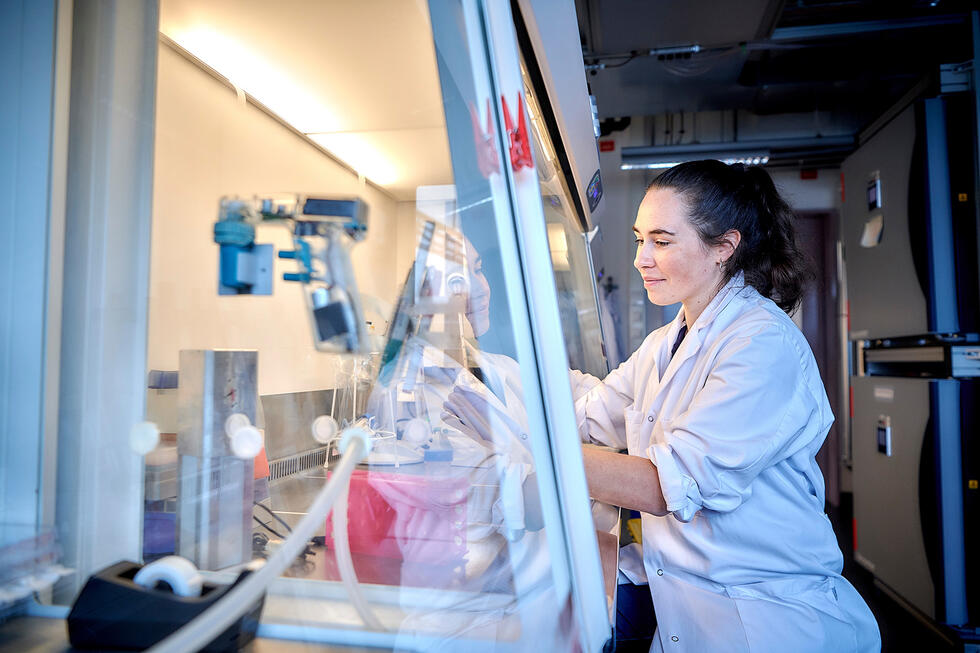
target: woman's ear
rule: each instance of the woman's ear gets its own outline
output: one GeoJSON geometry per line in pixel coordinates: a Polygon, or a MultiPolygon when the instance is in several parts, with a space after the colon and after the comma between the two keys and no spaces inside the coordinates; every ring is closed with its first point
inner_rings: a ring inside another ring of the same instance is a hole
{"type": "Polygon", "coordinates": [[[741,233],[737,230],[730,230],[722,236],[721,241],[717,246],[720,259],[722,263],[726,262],[734,253],[741,241],[741,233]]]}

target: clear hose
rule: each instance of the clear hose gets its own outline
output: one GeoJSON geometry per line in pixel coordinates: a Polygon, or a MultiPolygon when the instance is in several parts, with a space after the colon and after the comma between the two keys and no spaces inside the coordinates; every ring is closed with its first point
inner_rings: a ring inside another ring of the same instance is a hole
{"type": "Polygon", "coordinates": [[[317,495],[308,512],[297,525],[278,551],[259,569],[249,575],[239,584],[228,591],[226,595],[178,630],[149,649],[149,653],[183,653],[200,650],[228,628],[258,600],[269,584],[281,575],[304,549],[308,541],[324,522],[329,511],[341,492],[346,492],[353,469],[367,452],[367,443],[359,437],[351,437],[347,448],[330,479],[317,495]]]}
{"type": "Polygon", "coordinates": [[[353,563],[350,550],[348,532],[348,507],[349,483],[346,483],[334,505],[332,532],[335,549],[335,555],[341,579],[357,612],[365,624],[371,629],[382,632],[386,631],[361,593],[353,563]]]}

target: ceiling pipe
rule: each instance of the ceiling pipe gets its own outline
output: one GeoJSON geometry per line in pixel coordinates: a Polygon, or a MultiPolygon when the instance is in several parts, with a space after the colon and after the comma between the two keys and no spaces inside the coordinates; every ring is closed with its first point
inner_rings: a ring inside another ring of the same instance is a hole
{"type": "Polygon", "coordinates": [[[621,53],[583,53],[587,71],[592,71],[618,67],[636,58],[650,56],[676,58],[686,58],[702,52],[715,52],[735,49],[752,50],[780,49],[791,47],[793,43],[878,32],[915,29],[968,23],[970,15],[964,13],[867,21],[856,21],[776,28],[769,38],[735,43],[723,43],[706,46],[695,44],[635,50],[621,53]],[[617,60],[626,60],[617,64],[606,64],[602,61],[617,60]]]}

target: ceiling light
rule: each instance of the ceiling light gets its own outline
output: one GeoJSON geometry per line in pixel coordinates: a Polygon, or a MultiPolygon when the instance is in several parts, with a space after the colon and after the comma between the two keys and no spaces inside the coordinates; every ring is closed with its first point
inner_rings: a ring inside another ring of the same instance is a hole
{"type": "Polygon", "coordinates": [[[303,133],[340,130],[343,126],[333,113],[319,101],[304,85],[290,77],[289,72],[278,67],[274,63],[262,57],[258,51],[212,28],[201,25],[167,35],[179,45],[226,78],[235,86],[249,94],[278,116],[303,133]]]}
{"type": "Polygon", "coordinates": [[[627,147],[622,154],[621,170],[635,170],[666,169],[687,161],[710,159],[718,160],[728,164],[741,163],[747,165],[765,165],[769,161],[770,151],[761,149],[722,151],[698,150],[690,152],[680,152],[676,151],[660,154],[655,152],[656,148],[643,148],[644,152],[636,153],[630,153],[627,147]]]}
{"type": "Polygon", "coordinates": [[[668,160],[666,161],[654,161],[638,163],[628,163],[624,161],[620,165],[621,170],[655,169],[664,169],[673,167],[685,161],[679,160],[668,160]]]}
{"type": "Polygon", "coordinates": [[[398,178],[398,170],[394,164],[361,136],[355,133],[343,132],[334,133],[315,133],[306,135],[312,140],[319,144],[363,176],[382,186],[394,183],[398,178]]]}
{"type": "Polygon", "coordinates": [[[397,166],[358,134],[344,131],[347,127],[334,111],[327,107],[302,83],[291,78],[287,70],[264,58],[255,50],[210,27],[199,25],[192,28],[175,31],[167,36],[195,57],[224,77],[233,85],[251,96],[277,117],[323,147],[361,175],[382,186],[394,183],[399,177],[397,166]]]}

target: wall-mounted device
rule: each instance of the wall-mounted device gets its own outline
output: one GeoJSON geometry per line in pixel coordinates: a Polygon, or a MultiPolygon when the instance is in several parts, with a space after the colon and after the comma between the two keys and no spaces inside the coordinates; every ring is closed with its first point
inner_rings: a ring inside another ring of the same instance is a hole
{"type": "Polygon", "coordinates": [[[884,216],[881,210],[882,206],[882,198],[881,175],[876,169],[869,177],[867,184],[867,203],[869,215],[866,219],[860,240],[860,246],[866,248],[876,247],[881,242],[884,226],[884,216]]]}
{"type": "Polygon", "coordinates": [[[364,353],[368,345],[368,336],[359,294],[350,259],[350,248],[365,237],[367,229],[367,204],[359,199],[318,198],[296,195],[279,198],[222,198],[220,205],[220,217],[214,228],[214,241],[220,245],[219,274],[219,294],[272,294],[272,246],[255,244],[255,225],[263,223],[283,224],[291,229],[295,249],[279,251],[279,258],[297,260],[299,272],[283,274],[283,280],[303,283],[316,349],[336,353],[364,353]]]}
{"type": "Polygon", "coordinates": [[[892,456],[891,422],[891,418],[886,415],[880,415],[876,427],[876,437],[878,452],[888,456],[892,456]]]}
{"type": "Polygon", "coordinates": [[[871,212],[882,208],[882,193],[880,172],[876,170],[870,175],[867,185],[867,197],[868,211],[871,212]]]}

